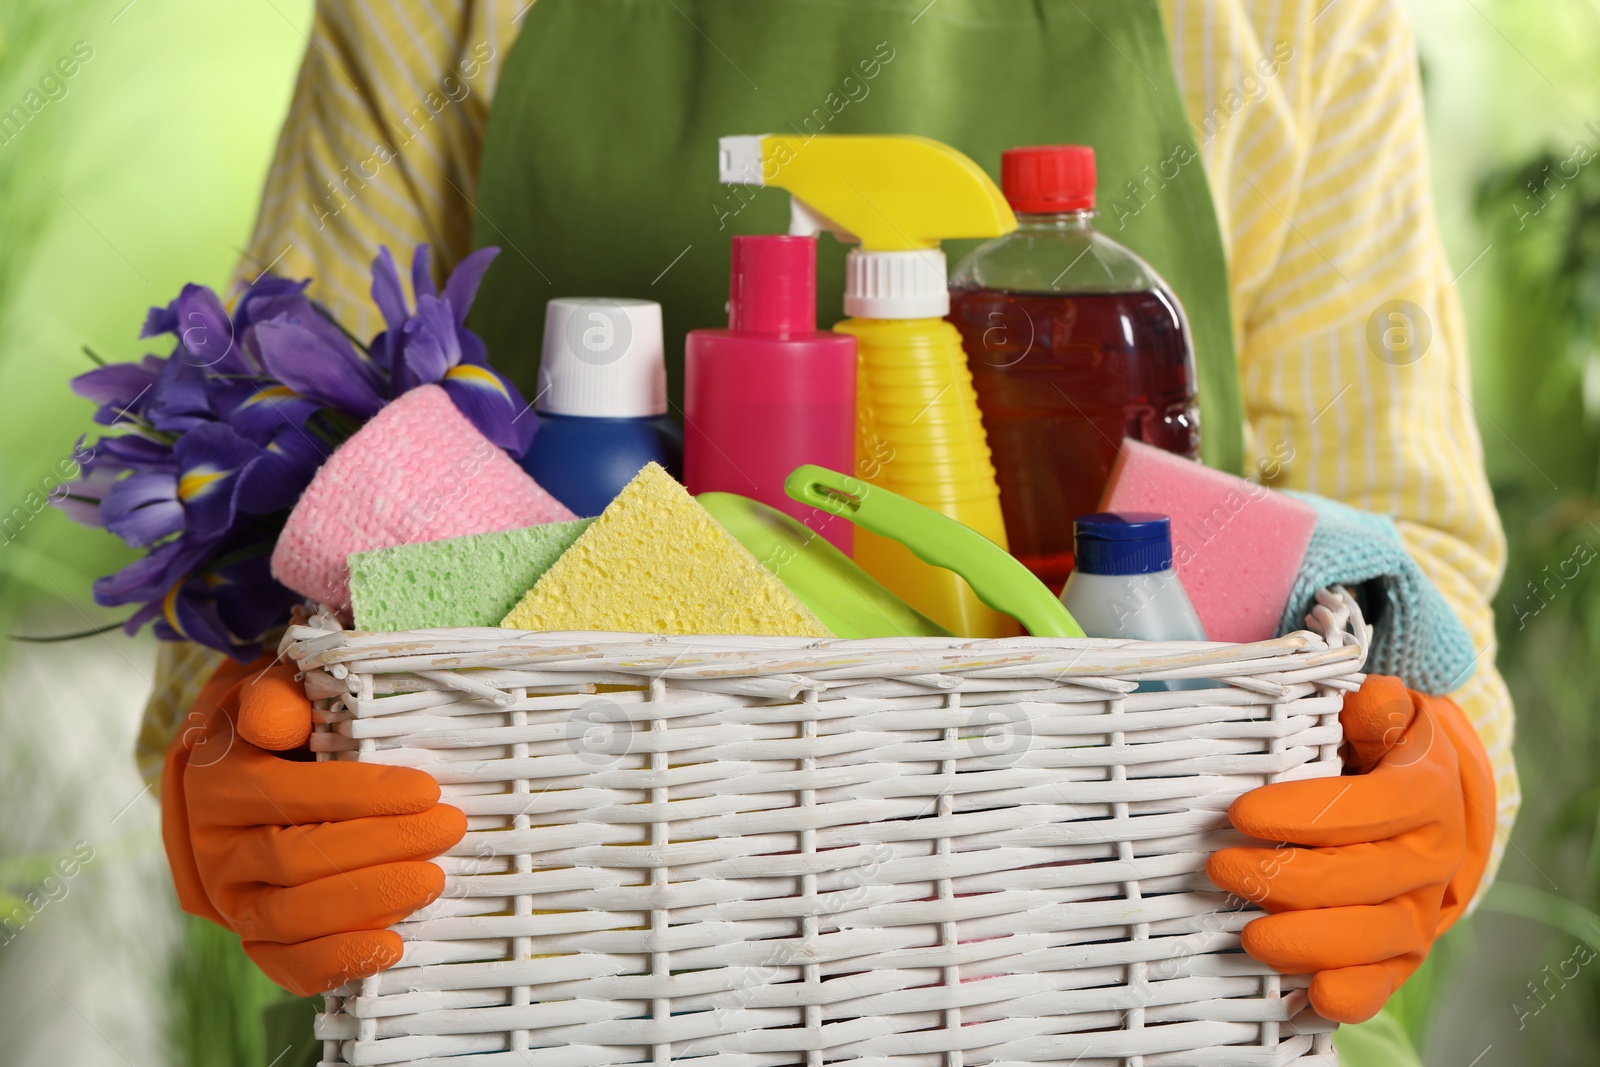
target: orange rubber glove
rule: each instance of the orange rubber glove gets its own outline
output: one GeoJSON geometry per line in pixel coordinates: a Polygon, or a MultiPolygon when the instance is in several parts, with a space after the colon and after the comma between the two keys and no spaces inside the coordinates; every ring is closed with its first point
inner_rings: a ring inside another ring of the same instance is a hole
{"type": "Polygon", "coordinates": [[[1373,675],[1357,693],[1347,695],[1343,710],[1345,775],[1341,777],[1272,784],[1245,793],[1229,809],[1233,826],[1254,837],[1306,847],[1227,848],[1212,855],[1207,870],[1214,883],[1272,913],[1249,923],[1241,934],[1244,948],[1254,958],[1284,973],[1314,973],[1309,996],[1318,1013],[1333,1021],[1355,1023],[1371,1018],[1425,959],[1433,943],[1467,908],[1487,867],[1495,824],[1495,790],[1488,757],[1472,726],[1452,700],[1409,692],[1397,678],[1373,675]]]}
{"type": "Polygon", "coordinates": [[[181,906],[187,912],[214,920],[239,934],[248,955],[277,984],[301,997],[319,993],[393,965],[401,955],[401,939],[387,927],[439,897],[445,880],[439,866],[426,862],[462,839],[468,825],[461,810],[440,804],[438,783],[420,770],[337,761],[313,762],[304,747],[311,732],[311,709],[292,668],[264,657],[248,667],[226,663],[209,682],[167,754],[162,783],[162,834],[181,906]],[[293,749],[290,759],[274,754],[293,749]]]}

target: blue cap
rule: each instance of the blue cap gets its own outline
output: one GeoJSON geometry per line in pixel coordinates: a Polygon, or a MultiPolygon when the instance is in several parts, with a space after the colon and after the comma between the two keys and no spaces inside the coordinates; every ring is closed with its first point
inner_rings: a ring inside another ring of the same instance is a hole
{"type": "Polygon", "coordinates": [[[1079,517],[1075,523],[1075,568],[1085,573],[1103,575],[1125,575],[1155,573],[1169,569],[1172,564],[1170,521],[1167,515],[1144,512],[1096,513],[1079,517]]]}

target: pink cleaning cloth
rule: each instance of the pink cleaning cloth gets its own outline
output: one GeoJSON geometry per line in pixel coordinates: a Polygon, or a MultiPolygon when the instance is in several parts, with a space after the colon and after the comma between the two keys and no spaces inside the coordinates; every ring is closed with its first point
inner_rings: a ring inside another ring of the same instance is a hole
{"type": "Polygon", "coordinates": [[[1316,525],[1316,510],[1301,501],[1131,439],[1124,441],[1103,500],[1102,511],[1154,511],[1170,516],[1174,566],[1210,640],[1232,642],[1248,642],[1273,638],[1316,525]]]}
{"type": "Polygon", "coordinates": [[[271,559],[272,573],[278,581],[308,598],[347,611],[350,605],[348,558],[349,553],[571,520],[577,517],[542,488],[503,451],[485,437],[460,413],[442,387],[427,385],[408,391],[379,412],[322,465],[288,518],[271,559]]]}

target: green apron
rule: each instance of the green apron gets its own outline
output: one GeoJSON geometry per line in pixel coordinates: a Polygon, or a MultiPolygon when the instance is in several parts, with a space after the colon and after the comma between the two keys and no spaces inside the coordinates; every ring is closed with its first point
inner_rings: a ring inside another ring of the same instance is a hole
{"type": "MultiPolygon", "coordinates": [[[[1243,417],[1233,344],[1226,263],[1212,198],[1180,100],[1157,0],[539,0],[530,10],[501,74],[481,164],[474,244],[503,248],[478,295],[471,323],[527,397],[535,395],[545,301],[558,296],[636,297],[663,304],[672,408],[681,415],[682,339],[688,329],[725,326],[730,236],[787,231],[787,193],[717,183],[716,140],[729,134],[915,133],[950,143],[996,174],[1002,149],[1032,143],[1085,143],[1096,147],[1102,204],[1141,204],[1114,233],[1164,275],[1186,309],[1196,351],[1205,461],[1234,473],[1243,469],[1243,417]]],[[[1341,1033],[1346,1066],[1416,1064],[1397,1025],[1341,1033]]],[[[820,322],[842,319],[844,247],[824,238],[819,263],[820,322]]],[[[280,1008],[277,1050],[309,1025],[310,1002],[280,1008]]],[[[280,1063],[315,1063],[318,1043],[307,1042],[280,1063]]],[[[952,266],[976,242],[948,242],[952,266]]]]}
{"type": "MultiPolygon", "coordinates": [[[[692,328],[726,326],[730,235],[787,232],[790,197],[782,190],[719,185],[716,141],[729,134],[911,133],[946,141],[997,174],[1001,150],[1018,145],[1075,142],[1096,147],[1103,202],[1143,203],[1117,234],[1166,278],[1187,310],[1196,349],[1204,456],[1209,465],[1236,472],[1242,469],[1242,416],[1232,337],[1226,263],[1212,197],[1179,95],[1157,0],[567,0],[541,0],[530,10],[498,83],[480,173],[475,242],[503,248],[474,305],[472,324],[526,396],[534,396],[545,301],[558,295],[649,298],[663,303],[672,411],[681,415],[682,338],[692,328]]],[[[825,237],[818,266],[819,322],[842,319],[845,247],[825,237]]],[[[952,267],[975,242],[949,242],[952,267]]]]}

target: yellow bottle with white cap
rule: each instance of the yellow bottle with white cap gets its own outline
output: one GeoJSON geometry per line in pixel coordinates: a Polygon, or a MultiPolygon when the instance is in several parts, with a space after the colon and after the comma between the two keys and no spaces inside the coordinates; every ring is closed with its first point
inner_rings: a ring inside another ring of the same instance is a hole
{"type": "MultiPolygon", "coordinates": [[[[998,237],[1017,228],[1015,217],[992,179],[967,156],[937,141],[916,136],[756,135],[721,139],[721,180],[726,183],[774,186],[793,194],[791,235],[813,235],[827,229],[843,242],[859,244],[848,255],[844,310],[851,317],[834,328],[858,338],[858,423],[857,476],[948,515],[1006,547],[998,487],[960,335],[944,318],[949,309],[944,239],[998,237]]],[[[957,574],[925,563],[895,541],[856,530],[855,561],[905,601],[959,636],[1002,637],[1017,633],[1016,622],[984,605],[957,574]]]]}

